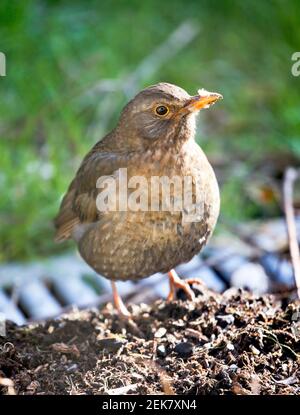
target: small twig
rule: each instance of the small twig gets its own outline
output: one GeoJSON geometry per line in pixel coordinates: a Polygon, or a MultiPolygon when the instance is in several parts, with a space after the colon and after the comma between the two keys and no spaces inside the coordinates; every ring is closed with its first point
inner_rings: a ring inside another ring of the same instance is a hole
{"type": "Polygon", "coordinates": [[[286,220],[288,234],[289,244],[291,259],[294,271],[294,275],[298,298],[300,298],[300,255],[298,242],[294,210],[293,205],[293,187],[295,182],[299,176],[299,171],[294,168],[288,167],[285,172],[283,187],[284,208],[286,220]]]}

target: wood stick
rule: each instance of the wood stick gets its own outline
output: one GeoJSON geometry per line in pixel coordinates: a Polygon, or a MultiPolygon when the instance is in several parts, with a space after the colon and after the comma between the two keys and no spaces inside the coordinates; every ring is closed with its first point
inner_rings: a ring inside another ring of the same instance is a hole
{"type": "Polygon", "coordinates": [[[294,271],[294,275],[298,298],[300,298],[300,257],[299,246],[297,238],[297,234],[295,218],[293,203],[293,187],[295,182],[299,176],[299,171],[294,168],[290,167],[285,170],[283,187],[284,207],[285,214],[288,234],[290,252],[292,264],[294,271]]]}

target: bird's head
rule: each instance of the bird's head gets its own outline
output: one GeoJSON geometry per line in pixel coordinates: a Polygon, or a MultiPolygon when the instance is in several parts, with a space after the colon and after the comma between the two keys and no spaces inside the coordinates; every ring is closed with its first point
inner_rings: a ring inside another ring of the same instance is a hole
{"type": "Polygon", "coordinates": [[[197,114],[201,109],[209,107],[221,98],[222,95],[203,90],[199,90],[197,95],[191,96],[184,90],[178,86],[167,83],[160,83],[149,87],[141,91],[125,106],[120,118],[119,125],[126,134],[126,136],[135,137],[147,142],[157,142],[157,140],[162,140],[167,141],[179,139],[185,141],[194,135],[195,127],[195,119],[197,114]]]}

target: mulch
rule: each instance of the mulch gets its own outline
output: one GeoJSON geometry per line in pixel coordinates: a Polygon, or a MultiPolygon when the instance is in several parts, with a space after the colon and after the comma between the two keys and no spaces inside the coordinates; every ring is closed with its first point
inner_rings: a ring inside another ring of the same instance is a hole
{"type": "Polygon", "coordinates": [[[271,296],[256,297],[246,291],[231,289],[220,295],[202,287],[196,289],[197,297],[195,302],[180,300],[169,303],[161,300],[149,305],[131,305],[134,323],[130,324],[120,319],[109,303],[103,310],[92,309],[80,311],[75,310],[56,319],[21,327],[8,322],[6,337],[0,337],[0,394],[36,395],[55,394],[180,394],[222,395],[227,394],[300,394],[300,301],[288,303],[271,296]]]}

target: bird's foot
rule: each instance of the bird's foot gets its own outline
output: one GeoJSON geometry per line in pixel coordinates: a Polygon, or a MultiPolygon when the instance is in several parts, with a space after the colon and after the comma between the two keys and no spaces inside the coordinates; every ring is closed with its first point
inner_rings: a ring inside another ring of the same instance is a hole
{"type": "Polygon", "coordinates": [[[168,303],[169,302],[175,299],[176,293],[176,289],[180,289],[183,290],[189,300],[195,300],[195,294],[190,286],[194,284],[203,285],[202,281],[198,279],[188,279],[184,280],[179,277],[175,271],[176,270],[172,270],[168,273],[170,285],[170,292],[167,298],[168,303]]]}
{"type": "Polygon", "coordinates": [[[117,288],[115,282],[111,282],[112,287],[114,304],[116,311],[117,309],[118,315],[126,324],[135,335],[141,338],[145,338],[144,334],[139,328],[134,320],[132,315],[127,308],[124,303],[122,299],[118,293],[117,288]]]}
{"type": "Polygon", "coordinates": [[[113,294],[113,299],[115,308],[117,311],[120,317],[126,320],[132,319],[132,315],[131,314],[125,305],[122,299],[118,293],[116,285],[114,281],[111,282],[113,294]]]}

